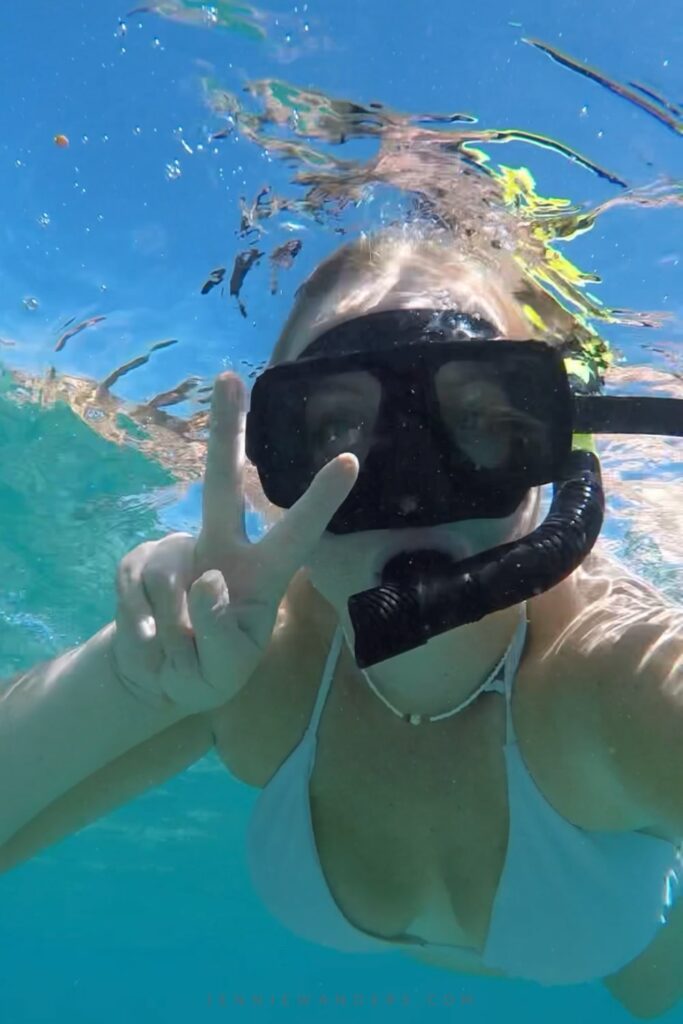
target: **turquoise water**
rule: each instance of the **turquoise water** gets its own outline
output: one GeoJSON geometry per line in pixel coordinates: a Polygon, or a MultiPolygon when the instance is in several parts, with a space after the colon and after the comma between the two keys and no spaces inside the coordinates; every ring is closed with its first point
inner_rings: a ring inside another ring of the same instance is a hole
{"type": "MultiPolygon", "coordinates": [[[[682,31],[676,5],[631,3],[492,3],[482,17],[444,0],[420,7],[412,3],[272,4],[249,26],[205,27],[147,13],[127,17],[125,4],[27,1],[2,15],[0,75],[4,100],[0,154],[0,367],[0,679],[84,640],[113,616],[115,566],[126,550],[173,529],[196,528],[202,452],[163,420],[142,426],[135,407],[195,377],[190,400],[165,409],[178,420],[202,413],[205,386],[227,365],[248,373],[266,357],[298,283],[340,236],[296,209],[265,225],[266,235],[238,238],[240,196],[251,201],[266,184],[299,195],[288,183],[296,168],[234,130],[226,140],[210,138],[225,124],[207,105],[202,77],[241,97],[245,81],[269,77],[410,113],[467,111],[488,128],[520,128],[558,139],[635,186],[683,178],[682,132],[524,44],[521,37],[538,37],[624,83],[636,80],[679,104],[683,101],[682,31]],[[228,267],[254,237],[267,254],[246,279],[242,294],[247,316],[219,289],[199,294],[213,268],[228,267]],[[278,292],[272,296],[268,253],[292,237],[304,242],[292,269],[279,269],[278,292]],[[94,397],[94,383],[147,354],[150,358],[112,384],[116,409],[94,397]],[[55,347],[70,327],[101,315],[104,319],[55,347]]],[[[300,943],[271,921],[251,893],[244,860],[243,831],[255,793],[230,778],[211,755],[179,777],[45,852],[0,881],[0,1021],[77,1022],[332,1019],[408,1021],[468,1019],[627,1019],[598,985],[548,992],[523,983],[502,984],[458,977],[390,957],[349,957],[300,943]]],[[[613,324],[605,328],[628,388],[682,394],[683,215],[679,206],[615,208],[566,250],[573,260],[604,277],[592,290],[607,306],[664,311],[672,316],[658,331],[613,324]]],[[[603,448],[611,487],[605,543],[676,601],[683,598],[680,443],[603,448]]],[[[512,143],[495,158],[532,167],[541,193],[593,205],[620,194],[613,184],[549,150],[512,143]]],[[[341,221],[350,235],[392,215],[392,200],[368,193],[341,221]]],[[[362,137],[335,151],[342,158],[368,159],[373,139],[362,137]]]]}

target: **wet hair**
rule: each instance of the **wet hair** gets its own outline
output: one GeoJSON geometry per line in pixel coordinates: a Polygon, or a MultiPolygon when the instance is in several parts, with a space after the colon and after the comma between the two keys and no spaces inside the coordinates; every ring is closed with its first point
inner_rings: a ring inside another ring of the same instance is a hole
{"type": "Polygon", "coordinates": [[[418,305],[445,308],[457,307],[468,313],[478,313],[499,328],[501,337],[524,339],[540,338],[560,344],[576,334],[578,326],[574,318],[551,296],[526,277],[510,253],[498,251],[493,258],[481,258],[460,252],[453,236],[446,232],[418,233],[406,228],[390,228],[362,236],[340,247],[320,263],[297,291],[294,304],[271,356],[272,364],[293,356],[298,334],[305,322],[307,330],[320,325],[320,333],[333,323],[369,312],[395,293],[398,305],[418,305]]]}

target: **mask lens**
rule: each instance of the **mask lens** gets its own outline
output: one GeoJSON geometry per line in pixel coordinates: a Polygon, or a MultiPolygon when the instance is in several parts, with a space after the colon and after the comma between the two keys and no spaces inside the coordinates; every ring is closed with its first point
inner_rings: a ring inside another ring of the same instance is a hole
{"type": "Polygon", "coordinates": [[[351,452],[356,455],[362,466],[372,446],[377,443],[376,430],[381,398],[381,388],[377,379],[368,372],[358,371],[323,377],[312,384],[306,397],[305,412],[305,421],[309,450],[315,472],[340,453],[351,452]]]}
{"type": "Polygon", "coordinates": [[[518,504],[526,488],[555,480],[571,444],[571,399],[561,365],[547,349],[514,342],[417,342],[386,350],[313,357],[268,369],[255,384],[247,428],[247,454],[257,467],[264,492],[274,504],[287,509],[305,492],[318,470],[345,450],[356,455],[361,466],[360,478],[334,519],[334,532],[426,525],[465,519],[499,517],[518,504]]]}
{"type": "Polygon", "coordinates": [[[547,432],[543,423],[521,407],[514,397],[514,390],[505,379],[505,375],[494,367],[480,362],[453,361],[442,364],[435,376],[435,387],[441,418],[448,435],[457,449],[475,468],[505,472],[517,472],[529,469],[530,460],[538,461],[547,443],[547,432]]]}

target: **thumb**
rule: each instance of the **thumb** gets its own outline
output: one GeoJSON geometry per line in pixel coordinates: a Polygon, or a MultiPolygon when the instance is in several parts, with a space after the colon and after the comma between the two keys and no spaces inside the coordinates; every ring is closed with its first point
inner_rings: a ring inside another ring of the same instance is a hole
{"type": "Polygon", "coordinates": [[[268,615],[263,615],[267,607],[258,603],[241,609],[231,603],[228,588],[222,573],[217,570],[209,570],[193,583],[188,595],[188,608],[195,635],[195,645],[202,678],[212,689],[222,692],[224,701],[229,699],[249,677],[269,638],[276,608],[268,609],[268,615]]]}
{"type": "Polygon", "coordinates": [[[192,585],[188,594],[188,609],[195,636],[195,645],[201,675],[206,685],[218,693],[222,693],[224,701],[232,696],[235,673],[245,654],[244,641],[231,606],[227,584],[221,572],[212,569],[202,574],[192,585]]]}
{"type": "Polygon", "coordinates": [[[188,595],[188,608],[196,636],[203,627],[208,628],[213,626],[217,617],[220,617],[222,610],[230,605],[228,589],[224,577],[220,571],[212,569],[203,573],[191,586],[188,595]]]}

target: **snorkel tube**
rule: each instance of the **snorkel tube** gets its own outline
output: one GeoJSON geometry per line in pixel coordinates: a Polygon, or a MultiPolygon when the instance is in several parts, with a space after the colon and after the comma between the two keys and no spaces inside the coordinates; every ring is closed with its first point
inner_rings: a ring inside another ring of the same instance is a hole
{"type": "Polygon", "coordinates": [[[599,536],[604,516],[604,498],[599,463],[590,435],[575,435],[572,449],[560,480],[553,485],[553,497],[547,517],[534,531],[520,539],[488,550],[435,573],[415,571],[414,578],[399,583],[387,578],[378,586],[351,596],[347,604],[355,636],[355,658],[359,667],[365,668],[425,644],[430,638],[547,591],[569,575],[582,563],[599,536]]]}

